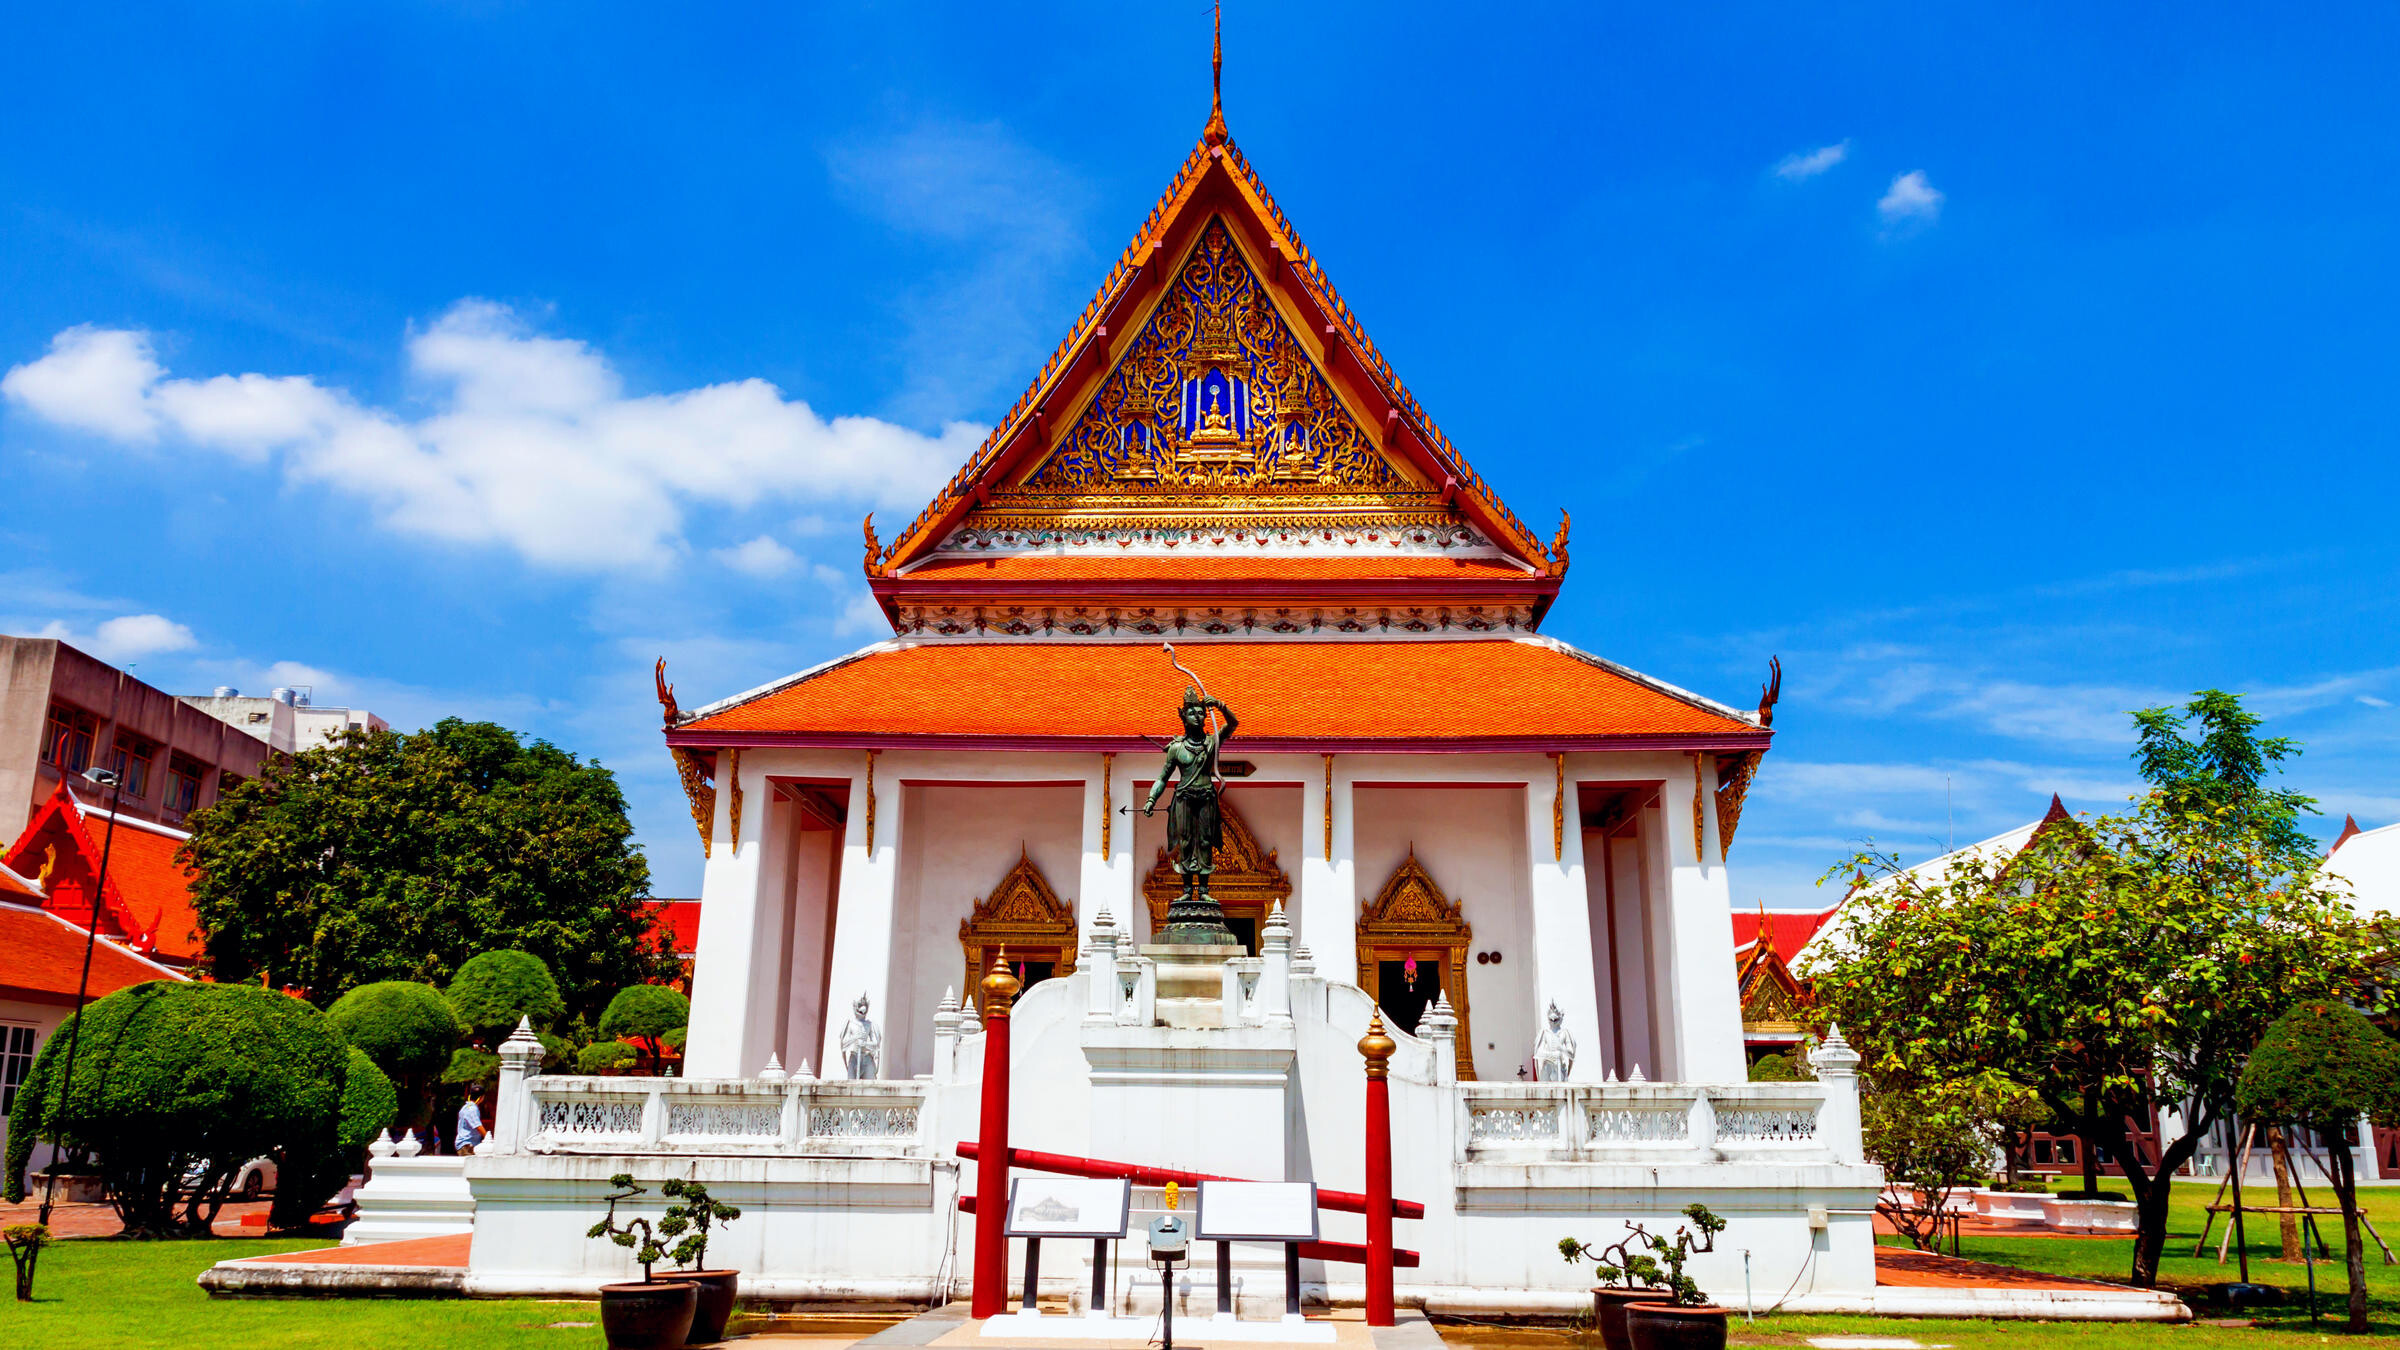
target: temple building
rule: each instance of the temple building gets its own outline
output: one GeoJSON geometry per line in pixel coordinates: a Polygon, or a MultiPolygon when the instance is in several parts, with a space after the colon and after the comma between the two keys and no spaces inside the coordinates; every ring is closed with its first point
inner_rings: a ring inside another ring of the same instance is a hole
{"type": "MultiPolygon", "coordinates": [[[[493,1139],[462,1167],[475,1199],[470,1291],[574,1291],[623,1274],[622,1252],[577,1239],[611,1174],[698,1176],[750,1216],[719,1238],[749,1297],[939,1300],[956,1293],[974,1247],[963,1172],[991,1047],[1009,1044],[1004,1117],[1012,1147],[1126,1165],[1362,1190],[1362,1044],[1376,1015],[1392,1035],[1390,1155],[1404,1215],[1403,1300],[1464,1310],[1589,1309],[1590,1272],[1560,1260],[1561,1235],[1610,1236],[1613,1218],[1671,1231],[1685,1205],[1704,1200],[1733,1224],[1693,1275],[1730,1299],[1747,1273],[1796,1308],[1871,1309],[1875,1295],[1869,1210],[1883,1178],[1859,1156],[1855,1055],[1836,1035],[1807,1056],[1807,1082],[1750,1083],[1726,867],[1748,789],[1771,742],[1778,675],[1744,708],[1636,672],[1543,631],[1570,570],[1567,520],[1545,539],[1516,516],[1409,393],[1215,116],[1059,348],[955,478],[888,540],[867,520],[862,565],[891,637],[756,689],[688,707],[659,667],[663,724],[705,859],[683,1077],[504,1076],[493,1139]],[[1184,881],[1168,852],[1171,796],[1149,807],[1186,696],[1213,699],[1219,827],[1205,887],[1232,934],[1206,965],[1161,933],[1184,881]],[[1002,960],[1022,984],[1002,1042],[981,1019],[979,980],[1002,960]]],[[[1297,1277],[1245,1255],[1235,1280],[1243,1308],[1362,1298],[1358,1265],[1308,1258],[1297,1277]]],[[[1156,1277],[1095,1271],[1053,1244],[1043,1288],[1155,1309],[1156,1277]]],[[[1360,1218],[1328,1212],[1325,1238],[1355,1242],[1360,1218]]]]}

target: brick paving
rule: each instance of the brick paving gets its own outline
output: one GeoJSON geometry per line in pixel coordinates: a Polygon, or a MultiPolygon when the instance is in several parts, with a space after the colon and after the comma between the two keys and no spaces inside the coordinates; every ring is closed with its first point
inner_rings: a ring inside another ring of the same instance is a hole
{"type": "Polygon", "coordinates": [[[1880,1246],[1876,1248],[1876,1281],[1879,1286],[1923,1288],[1995,1288],[2063,1290],[2120,1288],[2105,1282],[2043,1273],[1904,1248],[1880,1246]]]}
{"type": "Polygon", "coordinates": [[[396,1266],[463,1269],[467,1266],[472,1234],[464,1233],[413,1239],[282,1253],[247,1259],[257,1264],[396,1266]]]}
{"type": "MultiPolygon", "coordinates": [[[[53,1208],[50,1226],[54,1235],[61,1238],[118,1237],[124,1229],[112,1205],[102,1204],[60,1204],[53,1208]]],[[[219,1211],[213,1230],[220,1237],[260,1237],[266,1234],[264,1223],[271,1201],[229,1203],[219,1211]],[[258,1223],[246,1226],[243,1221],[247,1215],[257,1215],[258,1223]]],[[[0,1226],[34,1223],[40,1209],[37,1199],[20,1204],[0,1203],[0,1226]]]]}

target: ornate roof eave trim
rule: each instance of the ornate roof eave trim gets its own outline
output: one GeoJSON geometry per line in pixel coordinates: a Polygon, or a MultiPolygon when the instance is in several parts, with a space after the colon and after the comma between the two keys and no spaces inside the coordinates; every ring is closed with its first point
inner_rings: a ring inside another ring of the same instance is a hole
{"type": "Polygon", "coordinates": [[[1302,600],[1420,596],[1431,598],[1539,596],[1545,601],[1555,598],[1562,584],[1558,577],[1528,574],[1514,577],[1356,579],[1352,580],[1261,579],[1164,581],[1099,579],[1068,581],[980,581],[962,578],[875,578],[868,585],[878,599],[992,598],[997,599],[1032,599],[1110,597],[1181,599],[1229,596],[1302,600]]]}
{"type": "MultiPolygon", "coordinates": [[[[1235,144],[1212,145],[1205,140],[1195,145],[1100,288],[1034,380],[975,452],[910,524],[866,566],[869,577],[881,576],[930,552],[946,530],[977,503],[976,484],[1014,458],[1024,434],[1063,386],[1082,375],[1096,338],[1105,341],[1107,323],[1139,287],[1155,279],[1153,263],[1165,247],[1167,236],[1212,179],[1211,167],[1223,167],[1228,184],[1268,229],[1281,280],[1310,301],[1324,330],[1313,337],[1337,334],[1363,382],[1373,387],[1409,435],[1389,438],[1391,447],[1410,441],[1429,479],[1507,549],[1530,561],[1539,560],[1553,577],[1565,573],[1564,551],[1547,548],[1503,503],[1407,390],[1235,144]]],[[[1336,353],[1328,349],[1319,363],[1336,378],[1336,353]]]]}
{"type": "MultiPolygon", "coordinates": [[[[1733,732],[1705,734],[1435,738],[1431,737],[1378,737],[1337,739],[1243,736],[1240,742],[1246,754],[1403,754],[1741,751],[1764,748],[1772,732],[1733,732]]],[[[871,732],[799,732],[714,730],[665,733],[671,748],[904,749],[1078,753],[1155,751],[1156,741],[1139,735],[1048,736],[871,732]]]]}

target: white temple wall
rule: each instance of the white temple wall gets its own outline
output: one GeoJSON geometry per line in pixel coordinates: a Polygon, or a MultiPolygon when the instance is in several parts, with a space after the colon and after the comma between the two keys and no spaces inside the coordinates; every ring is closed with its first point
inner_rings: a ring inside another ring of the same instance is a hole
{"type": "Polygon", "coordinates": [[[1643,871],[1643,844],[1638,818],[1608,831],[1585,830],[1586,884],[1594,942],[1594,977],[1606,1070],[1622,1077],[1636,1064],[1653,1073],[1661,1061],[1654,1042],[1651,917],[1643,871]]]}
{"type": "MultiPolygon", "coordinates": [[[[931,1071],[933,1047],[932,1015],[945,990],[963,991],[964,964],[957,933],[977,902],[998,886],[1024,850],[1063,902],[1074,906],[1081,880],[1084,792],[1081,785],[925,784],[901,782],[896,793],[902,827],[894,905],[897,940],[892,949],[888,996],[875,1015],[885,1031],[885,1078],[904,1078],[931,1071]]],[[[854,993],[841,981],[852,972],[835,969],[834,995],[843,1021],[854,993]]]]}
{"type": "MultiPolygon", "coordinates": [[[[1522,783],[1485,786],[1361,786],[1356,790],[1359,909],[1370,903],[1411,850],[1473,930],[1466,974],[1473,1061],[1479,1079],[1515,1078],[1518,1067],[1529,1065],[1539,1012],[1526,838],[1526,800],[1522,783]],[[1497,966],[1477,963],[1471,953],[1497,950],[1504,958],[1497,966]]],[[[1316,953],[1320,971],[1345,982],[1356,982],[1356,947],[1347,953],[1316,953]]]]}
{"type": "Polygon", "coordinates": [[[797,1069],[804,1060],[813,1064],[823,1039],[829,999],[827,972],[834,930],[833,907],[838,888],[838,870],[842,854],[840,832],[830,827],[794,828],[791,833],[790,893],[791,939],[785,951],[785,979],[782,996],[784,1027],[776,1052],[787,1068],[797,1069]]]}

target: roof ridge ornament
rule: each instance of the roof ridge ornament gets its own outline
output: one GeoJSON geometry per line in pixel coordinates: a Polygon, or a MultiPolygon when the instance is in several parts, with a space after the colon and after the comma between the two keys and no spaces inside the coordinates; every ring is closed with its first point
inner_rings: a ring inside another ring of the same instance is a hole
{"type": "Polygon", "coordinates": [[[1216,0],[1213,10],[1214,22],[1214,34],[1212,50],[1212,110],[1203,134],[1204,143],[1213,147],[1222,147],[1228,142],[1228,133],[1222,110],[1221,87],[1222,55],[1222,0],[1216,0]]]}

